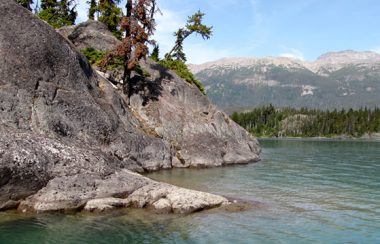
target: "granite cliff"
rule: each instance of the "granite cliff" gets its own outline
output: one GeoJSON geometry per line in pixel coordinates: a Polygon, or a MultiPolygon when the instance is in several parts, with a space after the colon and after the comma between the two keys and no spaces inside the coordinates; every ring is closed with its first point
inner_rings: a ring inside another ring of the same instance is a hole
{"type": "MultiPolygon", "coordinates": [[[[172,212],[185,213],[227,204],[229,200],[220,196],[181,188],[153,181],[137,173],[176,167],[209,167],[229,164],[259,161],[260,148],[257,141],[220,111],[196,88],[171,72],[148,60],[141,64],[150,74],[149,78],[136,77],[139,88],[132,97],[130,107],[126,104],[124,95],[89,65],[86,59],[75,47],[91,45],[81,40],[73,43],[11,0],[0,0],[0,56],[2,61],[0,65],[0,210],[15,208],[36,211],[69,210],[91,210],[130,206],[139,207],[151,206],[159,212],[172,212]]],[[[67,30],[68,36],[80,37],[85,26],[67,30]]]]}

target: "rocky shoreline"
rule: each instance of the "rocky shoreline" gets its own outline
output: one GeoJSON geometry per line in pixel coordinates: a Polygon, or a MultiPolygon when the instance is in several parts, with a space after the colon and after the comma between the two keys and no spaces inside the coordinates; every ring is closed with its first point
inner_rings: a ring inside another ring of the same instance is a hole
{"type": "MultiPolygon", "coordinates": [[[[21,211],[41,212],[50,211],[101,211],[121,207],[153,208],[158,212],[188,213],[229,204],[226,198],[208,193],[190,190],[151,180],[137,173],[180,167],[212,167],[260,161],[260,148],[258,141],[220,111],[193,85],[186,82],[174,73],[148,60],[140,64],[151,75],[147,78],[134,76],[140,88],[132,97],[128,106],[124,94],[113,86],[110,81],[98,74],[76,47],[86,42],[85,38],[105,35],[102,28],[102,35],[96,35],[96,29],[90,24],[81,28],[72,28],[76,36],[86,37],[73,43],[12,0],[0,0],[0,56],[2,61],[0,65],[0,210],[17,209],[21,211]]],[[[103,42],[95,38],[99,44],[103,42]]]]}

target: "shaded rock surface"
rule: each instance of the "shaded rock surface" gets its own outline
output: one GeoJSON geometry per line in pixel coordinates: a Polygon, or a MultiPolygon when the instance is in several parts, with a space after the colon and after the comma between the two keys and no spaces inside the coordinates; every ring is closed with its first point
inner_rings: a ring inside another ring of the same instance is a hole
{"type": "Polygon", "coordinates": [[[132,107],[127,106],[123,94],[93,70],[83,55],[78,52],[74,45],[28,11],[10,0],[0,0],[0,55],[1,59],[0,66],[0,209],[18,208],[22,210],[47,211],[88,209],[100,211],[119,206],[151,206],[159,211],[186,213],[224,204],[228,201],[223,197],[188,190],[153,181],[133,172],[142,172],[177,167],[200,166],[216,166],[232,163],[245,163],[251,160],[258,160],[259,148],[256,141],[219,111],[195,88],[176,76],[153,63],[147,62],[142,65],[152,74],[150,79],[143,82],[137,80],[136,87],[141,86],[132,99],[132,107]],[[145,190],[162,192],[167,200],[151,199],[145,190]]]}

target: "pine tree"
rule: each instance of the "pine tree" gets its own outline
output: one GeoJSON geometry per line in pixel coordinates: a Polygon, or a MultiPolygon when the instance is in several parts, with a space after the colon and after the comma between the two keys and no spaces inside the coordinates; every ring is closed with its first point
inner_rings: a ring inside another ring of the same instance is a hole
{"type": "Polygon", "coordinates": [[[75,21],[77,16],[75,0],[61,0],[60,3],[60,14],[62,17],[64,25],[71,25],[75,24],[75,21]],[[71,7],[72,6],[74,7],[71,7]]]}
{"type": "Polygon", "coordinates": [[[116,51],[106,56],[101,65],[104,67],[115,58],[122,58],[124,62],[123,89],[124,93],[131,97],[133,90],[133,86],[131,76],[132,71],[138,69],[138,62],[148,54],[148,49],[147,44],[150,43],[149,37],[152,35],[155,29],[155,22],[154,15],[156,12],[156,0],[137,0],[133,2],[132,0],[127,0],[126,9],[126,15],[121,18],[121,27],[125,34],[121,44],[117,47],[116,51]]]}
{"type": "Polygon", "coordinates": [[[92,20],[96,19],[95,18],[95,14],[97,11],[97,4],[96,0],[91,0],[86,2],[90,5],[88,13],[88,18],[92,20]]]}
{"type": "Polygon", "coordinates": [[[32,9],[31,5],[33,4],[33,0],[16,0],[16,2],[30,11],[32,11],[32,9]]]}
{"type": "Polygon", "coordinates": [[[156,45],[154,45],[154,47],[150,56],[150,58],[154,61],[158,62],[160,60],[159,57],[159,47],[156,43],[156,45]]]}
{"type": "Polygon", "coordinates": [[[194,14],[188,18],[186,26],[184,28],[180,28],[177,32],[174,33],[176,40],[175,44],[171,50],[165,56],[165,60],[172,60],[174,59],[179,61],[186,62],[186,58],[185,54],[183,50],[183,43],[185,39],[194,33],[199,34],[204,39],[209,39],[212,34],[212,28],[202,24],[202,20],[205,14],[199,11],[194,14]]]}
{"type": "Polygon", "coordinates": [[[353,110],[353,109],[337,111],[337,110],[330,111],[328,110],[324,111],[304,108],[300,109],[286,108],[281,110],[277,110],[270,106],[259,107],[248,113],[233,113],[231,117],[232,119],[253,134],[260,136],[322,136],[349,135],[355,137],[359,137],[366,133],[380,133],[380,109],[371,110],[365,109],[353,110]],[[291,130],[282,130],[281,124],[285,119],[294,117],[294,121],[299,119],[299,114],[307,115],[308,119],[304,120],[291,130]]]}
{"type": "Polygon", "coordinates": [[[120,2],[120,0],[100,0],[97,9],[100,15],[98,20],[103,23],[107,25],[108,29],[112,32],[114,36],[121,40],[122,36],[122,32],[119,28],[120,23],[120,19],[122,16],[122,10],[117,6],[120,2]]]}
{"type": "Polygon", "coordinates": [[[41,10],[38,14],[39,18],[45,21],[53,27],[56,28],[60,28],[64,26],[73,25],[77,16],[75,0],[63,0],[59,1],[55,0],[41,0],[41,10]]]}

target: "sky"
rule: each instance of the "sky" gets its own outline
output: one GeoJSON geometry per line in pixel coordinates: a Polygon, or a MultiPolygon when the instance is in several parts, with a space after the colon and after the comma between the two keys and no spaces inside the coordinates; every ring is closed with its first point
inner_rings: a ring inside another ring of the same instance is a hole
{"type": "MultiPolygon", "coordinates": [[[[154,39],[158,41],[160,48],[160,55],[163,56],[174,44],[173,32],[185,25],[187,17],[200,10],[206,14],[203,23],[213,27],[213,36],[208,40],[204,40],[199,36],[192,36],[184,41],[184,50],[187,56],[188,63],[198,64],[226,57],[254,57],[277,56],[291,57],[311,61],[326,52],[343,50],[372,51],[380,52],[380,0],[156,0],[162,13],[156,15],[157,27],[154,39]]],[[[85,21],[88,7],[85,0],[78,0],[78,22],[85,21]]],[[[123,0],[121,6],[126,5],[123,0]]]]}

